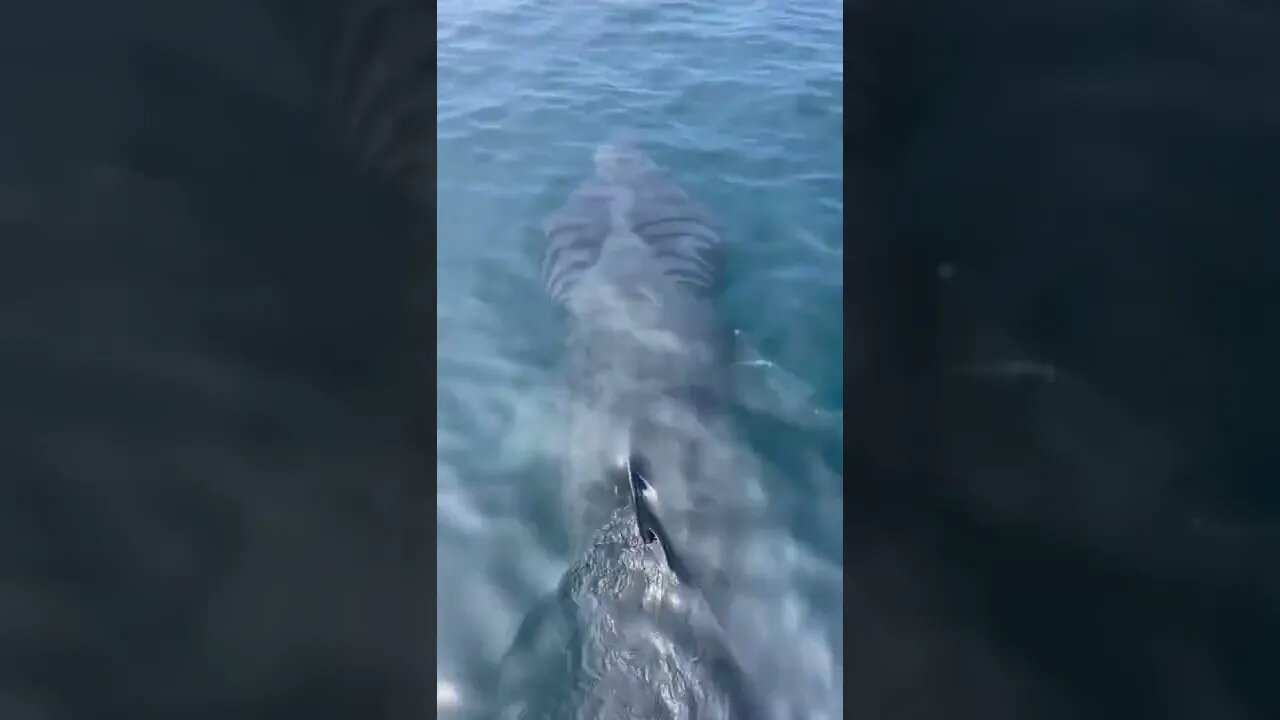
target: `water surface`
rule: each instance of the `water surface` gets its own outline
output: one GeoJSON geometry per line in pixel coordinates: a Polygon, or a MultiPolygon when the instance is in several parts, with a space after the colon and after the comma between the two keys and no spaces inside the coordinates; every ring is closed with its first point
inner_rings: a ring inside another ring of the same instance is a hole
{"type": "Polygon", "coordinates": [[[842,101],[841,8],[832,2],[443,3],[438,6],[438,488],[439,672],[465,708],[511,641],[516,626],[540,596],[551,590],[569,565],[563,511],[556,499],[556,461],[564,445],[556,402],[563,388],[557,372],[564,325],[535,279],[543,243],[540,224],[589,173],[593,146],[624,130],[718,217],[730,245],[729,275],[720,305],[726,321],[740,330],[753,359],[768,360],[747,385],[751,401],[740,417],[743,443],[757,454],[770,508],[752,544],[754,634],[744,664],[768,678],[785,716],[815,718],[840,716],[842,479],[840,418],[842,389],[842,101]]]}

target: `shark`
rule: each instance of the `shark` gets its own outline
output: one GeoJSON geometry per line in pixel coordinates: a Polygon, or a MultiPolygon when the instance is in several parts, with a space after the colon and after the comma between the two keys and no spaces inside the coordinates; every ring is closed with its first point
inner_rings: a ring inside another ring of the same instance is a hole
{"type": "Polygon", "coordinates": [[[558,587],[526,616],[501,664],[498,698],[503,718],[679,719],[759,718],[759,702],[733,653],[722,622],[732,600],[725,568],[750,510],[750,485],[738,470],[730,411],[736,336],[718,316],[714,302],[723,282],[726,245],[723,232],[707,210],[633,143],[617,141],[596,148],[593,173],[544,224],[547,243],[540,273],[549,297],[566,312],[568,327],[564,352],[568,429],[562,477],[572,530],[572,563],[558,587]]]}

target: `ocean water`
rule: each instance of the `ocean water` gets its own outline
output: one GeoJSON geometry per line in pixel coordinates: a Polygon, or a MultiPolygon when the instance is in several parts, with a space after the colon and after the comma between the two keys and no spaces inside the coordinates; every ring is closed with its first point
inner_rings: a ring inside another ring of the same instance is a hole
{"type": "Polygon", "coordinates": [[[565,447],[556,404],[562,390],[558,361],[564,324],[537,281],[543,221],[590,172],[593,147],[622,133],[633,139],[721,221],[729,246],[728,281],[718,304],[726,321],[739,331],[744,359],[756,362],[745,372],[740,440],[756,455],[770,507],[746,552],[757,587],[750,607],[754,634],[743,664],[770,694],[779,717],[842,717],[842,195],[842,8],[834,2],[458,2],[438,3],[437,301],[438,305],[438,705],[477,709],[485,698],[477,697],[534,602],[554,587],[570,564],[564,510],[556,500],[556,460],[565,447]]]}

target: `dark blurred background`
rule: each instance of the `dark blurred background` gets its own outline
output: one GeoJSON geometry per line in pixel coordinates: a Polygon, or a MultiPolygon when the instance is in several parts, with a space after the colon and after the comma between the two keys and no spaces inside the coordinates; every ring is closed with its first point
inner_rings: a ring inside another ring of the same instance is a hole
{"type": "Polygon", "coordinates": [[[0,273],[5,463],[0,491],[0,718],[424,717],[428,706],[433,581],[430,408],[432,320],[413,300],[428,283],[432,238],[413,235],[411,208],[361,173],[336,141],[326,99],[330,50],[339,3],[129,0],[112,3],[56,0],[0,4],[0,234],[0,273]]]}
{"type": "Polygon", "coordinates": [[[1280,11],[1262,3],[1190,1],[861,3],[846,6],[846,226],[851,428],[845,447],[856,459],[846,481],[846,620],[850,711],[876,717],[1047,717],[1280,718],[1280,695],[1271,679],[1280,635],[1280,491],[1276,484],[1277,326],[1276,240],[1280,221],[1272,196],[1280,178],[1280,96],[1272,90],[1280,63],[1280,11]]]}

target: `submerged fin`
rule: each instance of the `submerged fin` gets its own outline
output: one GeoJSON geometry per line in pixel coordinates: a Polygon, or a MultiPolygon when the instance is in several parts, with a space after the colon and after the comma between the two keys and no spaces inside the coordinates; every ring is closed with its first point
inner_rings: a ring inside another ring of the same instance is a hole
{"type": "Polygon", "coordinates": [[[760,414],[783,418],[795,424],[806,427],[841,427],[843,422],[843,411],[820,408],[814,400],[815,390],[807,382],[778,364],[766,358],[739,329],[734,329],[734,345],[733,384],[738,402],[747,409],[760,414]]]}

